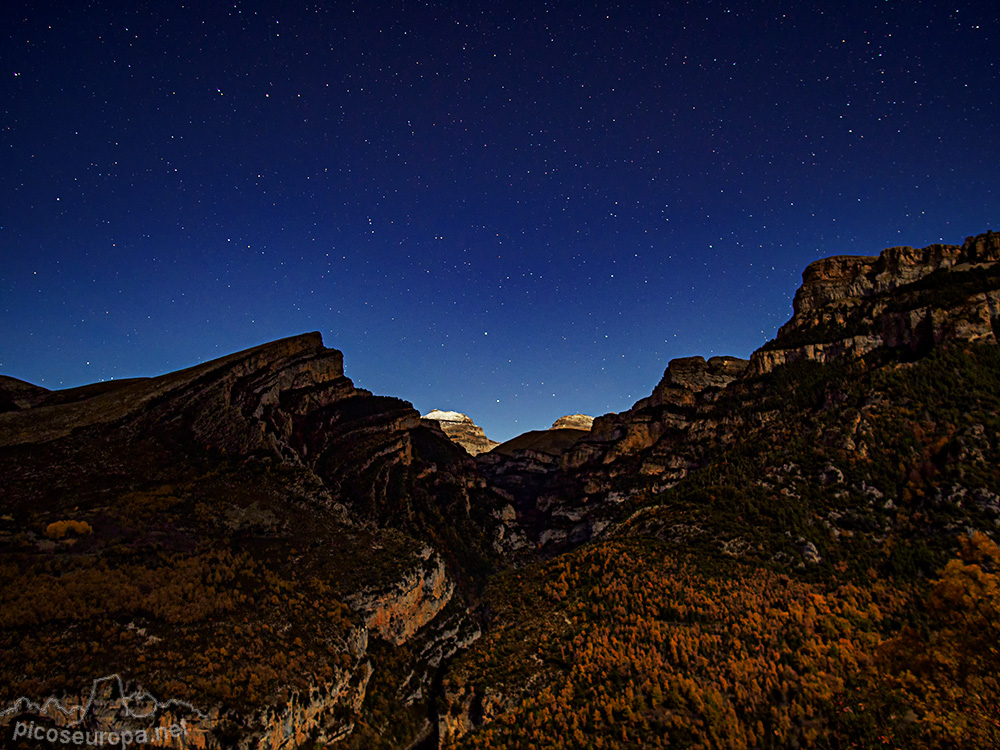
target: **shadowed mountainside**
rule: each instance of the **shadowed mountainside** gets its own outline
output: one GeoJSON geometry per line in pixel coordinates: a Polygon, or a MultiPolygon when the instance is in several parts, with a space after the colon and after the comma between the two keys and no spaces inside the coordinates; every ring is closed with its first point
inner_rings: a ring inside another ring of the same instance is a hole
{"type": "Polygon", "coordinates": [[[482,428],[477,425],[466,415],[452,411],[445,411],[434,409],[422,418],[436,422],[451,440],[465,449],[469,454],[474,456],[492,449],[500,443],[487,438],[482,428]]]}
{"type": "MultiPolygon", "coordinates": [[[[267,747],[348,733],[361,743],[407,743],[427,729],[428,695],[444,658],[479,635],[479,626],[468,616],[468,602],[498,558],[500,500],[475,477],[471,460],[405,402],[358,390],[343,374],[341,353],[323,347],[319,334],[308,334],[250,349],[179,373],[83,391],[89,398],[58,399],[0,415],[0,455],[4,589],[3,627],[5,700],[82,688],[105,672],[119,672],[159,693],[215,708],[197,735],[204,747],[228,747],[231,740],[267,747]],[[386,692],[383,710],[357,715],[363,699],[386,692]]],[[[115,726],[110,695],[97,720],[115,726]]]]}

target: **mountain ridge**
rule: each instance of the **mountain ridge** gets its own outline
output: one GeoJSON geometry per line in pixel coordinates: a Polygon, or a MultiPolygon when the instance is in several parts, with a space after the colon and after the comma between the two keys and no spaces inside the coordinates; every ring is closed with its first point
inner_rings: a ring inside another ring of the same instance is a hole
{"type": "Polygon", "coordinates": [[[487,438],[482,428],[475,424],[471,418],[459,412],[434,409],[421,417],[423,419],[437,422],[446,435],[454,442],[462,447],[472,456],[491,450],[499,444],[498,442],[487,438]]]}
{"type": "MultiPolygon", "coordinates": [[[[626,411],[594,418],[591,429],[555,428],[529,437],[521,448],[470,455],[443,428],[399,398],[372,395],[344,376],[343,355],[314,332],[281,339],[171,374],[110,386],[51,392],[11,378],[0,379],[0,592],[0,646],[5,650],[0,706],[26,695],[71,699],[98,674],[128,674],[128,691],[166,696],[207,710],[195,729],[204,748],[358,748],[544,746],[601,741],[607,747],[727,743],[732,746],[822,746],[836,741],[969,749],[992,744],[989,702],[1000,700],[981,612],[1000,614],[997,535],[1000,524],[1000,351],[997,343],[1000,236],[989,232],[956,245],[888,249],[876,257],[823,259],[807,267],[790,322],[749,359],[688,357],[671,360],[651,393],[626,411]],[[871,722],[842,710],[860,704],[874,706],[871,722]],[[969,589],[974,564],[986,589],[969,589]],[[531,441],[570,436],[557,447],[531,441]]],[[[107,730],[137,729],[134,717],[121,717],[115,694],[101,694],[92,704],[91,722],[107,730]]],[[[0,722],[41,720],[24,705],[0,722]]],[[[442,422],[474,424],[456,411],[442,422]]]]}

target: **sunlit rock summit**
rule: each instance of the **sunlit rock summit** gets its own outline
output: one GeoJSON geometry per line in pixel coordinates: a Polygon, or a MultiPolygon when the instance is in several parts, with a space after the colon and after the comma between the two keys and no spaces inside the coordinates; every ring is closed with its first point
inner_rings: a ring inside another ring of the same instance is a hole
{"type": "Polygon", "coordinates": [[[476,425],[471,418],[462,413],[435,409],[423,416],[423,419],[436,421],[444,432],[451,440],[465,449],[469,454],[474,456],[490,450],[500,444],[487,438],[482,428],[476,425]]]}

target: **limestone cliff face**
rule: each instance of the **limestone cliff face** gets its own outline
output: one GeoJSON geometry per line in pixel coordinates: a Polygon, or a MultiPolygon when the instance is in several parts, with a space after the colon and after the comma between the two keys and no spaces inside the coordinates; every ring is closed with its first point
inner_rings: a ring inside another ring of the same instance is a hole
{"type": "Polygon", "coordinates": [[[779,331],[777,337],[752,355],[750,373],[761,375],[784,363],[807,359],[825,362],[841,356],[862,356],[880,348],[907,349],[916,354],[942,343],[955,340],[997,342],[1000,325],[997,310],[1000,305],[1000,274],[996,265],[1000,258],[1000,234],[990,232],[966,239],[962,246],[936,244],[920,249],[897,247],[885,249],[878,257],[836,256],[811,263],[803,274],[803,283],[793,301],[794,316],[779,331]]]}
{"type": "Polygon", "coordinates": [[[550,429],[570,429],[591,430],[595,418],[582,414],[575,414],[561,417],[555,421],[550,429]]]}
{"type": "Polygon", "coordinates": [[[77,692],[70,692],[44,705],[34,716],[45,716],[54,726],[72,733],[83,732],[82,741],[74,744],[86,744],[88,733],[92,744],[101,744],[98,733],[104,733],[104,744],[111,744],[108,738],[111,734],[126,735],[135,743],[206,750],[280,750],[297,747],[310,740],[333,742],[348,736],[353,729],[353,723],[340,718],[347,711],[357,711],[362,704],[373,668],[363,649],[349,667],[334,666],[332,680],[312,683],[306,690],[294,692],[281,708],[267,707],[247,715],[216,708],[203,709],[164,695],[154,696],[141,685],[116,674],[97,679],[77,692]],[[241,728],[241,737],[236,741],[220,739],[236,724],[241,728]]]}
{"type": "Polygon", "coordinates": [[[706,361],[703,357],[690,357],[671,360],[662,377],[650,396],[637,402],[630,410],[619,414],[609,414],[595,419],[590,435],[579,442],[565,457],[564,466],[578,467],[594,461],[608,464],[625,455],[634,454],[652,446],[668,433],[683,433],[688,429],[700,406],[711,402],[719,392],[742,375],[747,367],[748,361],[734,357],[716,356],[706,361]]]}
{"type": "Polygon", "coordinates": [[[724,393],[735,399],[753,399],[750,383],[782,364],[807,359],[826,362],[838,357],[863,355],[877,349],[892,349],[903,359],[920,357],[931,347],[953,341],[996,343],[1000,334],[1000,234],[988,233],[967,239],[962,246],[937,244],[920,249],[891,247],[876,257],[832,257],[810,264],[794,302],[795,314],[773,341],[753,354],[750,361],[734,357],[690,357],[671,360],[651,395],[624,412],[595,418],[588,432],[554,450],[546,448],[545,431],[523,435],[496,448],[477,462],[485,475],[508,494],[517,513],[508,539],[526,539],[537,546],[574,544],[600,533],[615,513],[608,509],[628,498],[614,488],[628,477],[643,474],[654,479],[653,491],[663,491],[685,478],[746,428],[738,413],[721,413],[716,406],[724,393]]]}
{"type": "MultiPolygon", "coordinates": [[[[937,244],[920,249],[905,247],[889,248],[876,257],[837,256],[813,262],[806,270],[794,301],[795,314],[774,339],[746,360],[730,357],[672,359],[652,394],[621,414],[611,414],[596,418],[590,433],[563,456],[562,468],[571,470],[614,464],[625,457],[642,455],[641,463],[630,469],[664,478],[667,483],[681,479],[694,464],[681,447],[717,434],[720,428],[708,416],[709,408],[721,392],[744,377],[764,374],[785,363],[809,358],[823,362],[842,356],[860,356],[881,348],[902,349],[918,356],[930,347],[950,341],[997,342],[1000,328],[1000,234],[990,232],[967,239],[961,246],[937,244]]],[[[587,484],[592,490],[601,485],[600,472],[595,471],[587,484]]]]}
{"type": "Polygon", "coordinates": [[[812,262],[803,273],[803,282],[793,301],[793,310],[798,314],[805,314],[837,302],[880,295],[917,280],[937,270],[950,268],[958,262],[963,248],[954,245],[934,244],[919,250],[906,246],[887,248],[878,256],[834,256],[812,262]]]}
{"type": "Polygon", "coordinates": [[[152,413],[187,411],[194,417],[194,431],[199,437],[231,449],[250,450],[266,446],[275,448],[288,434],[292,416],[351,395],[371,395],[366,391],[356,390],[343,373],[342,353],[324,347],[319,333],[311,333],[272,342],[187,369],[154,378],[136,380],[110,390],[100,389],[94,396],[66,403],[48,403],[50,397],[34,408],[4,415],[0,445],[43,442],[66,436],[70,431],[145,417],[152,413]]]}
{"type": "Polygon", "coordinates": [[[438,747],[447,747],[481,725],[489,722],[515,707],[516,701],[512,696],[504,694],[501,690],[486,685],[478,691],[470,686],[461,685],[446,691],[443,697],[447,709],[439,713],[437,726],[439,741],[438,747]]]}
{"type": "Polygon", "coordinates": [[[487,438],[482,428],[476,425],[471,418],[459,412],[439,410],[435,409],[422,417],[426,420],[431,420],[438,423],[448,438],[465,449],[469,454],[474,456],[491,450],[500,443],[487,438]]]}
{"type": "Polygon", "coordinates": [[[672,360],[650,397],[641,400],[626,412],[594,418],[589,430],[563,428],[525,433],[476,459],[481,471],[510,497],[516,516],[508,521],[506,549],[515,554],[527,545],[554,551],[588,540],[608,527],[625,497],[610,490],[618,475],[657,474],[664,483],[676,482],[698,463],[698,456],[675,449],[713,429],[705,415],[721,392],[745,372],[748,361],[733,357],[693,357],[672,360]]]}
{"type": "Polygon", "coordinates": [[[394,581],[388,590],[371,590],[359,592],[347,598],[350,606],[362,616],[369,632],[397,646],[406,643],[418,631],[436,617],[451,599],[455,588],[440,557],[428,547],[419,556],[419,563],[407,573],[394,581]]]}

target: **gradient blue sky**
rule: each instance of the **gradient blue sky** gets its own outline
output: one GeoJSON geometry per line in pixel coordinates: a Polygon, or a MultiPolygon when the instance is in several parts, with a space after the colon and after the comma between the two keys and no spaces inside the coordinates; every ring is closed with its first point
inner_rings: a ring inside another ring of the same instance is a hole
{"type": "Polygon", "coordinates": [[[423,413],[435,408],[465,411],[496,440],[547,426],[561,414],[621,411],[652,390],[670,358],[699,354],[748,356],[786,321],[805,264],[833,254],[874,254],[888,246],[953,242],[1000,225],[995,172],[1000,159],[1000,12],[995,2],[753,2],[631,3],[515,2],[6,2],[0,12],[0,372],[52,388],[171,371],[276,338],[315,329],[345,354],[346,371],[359,387],[409,400],[423,413]]]}

